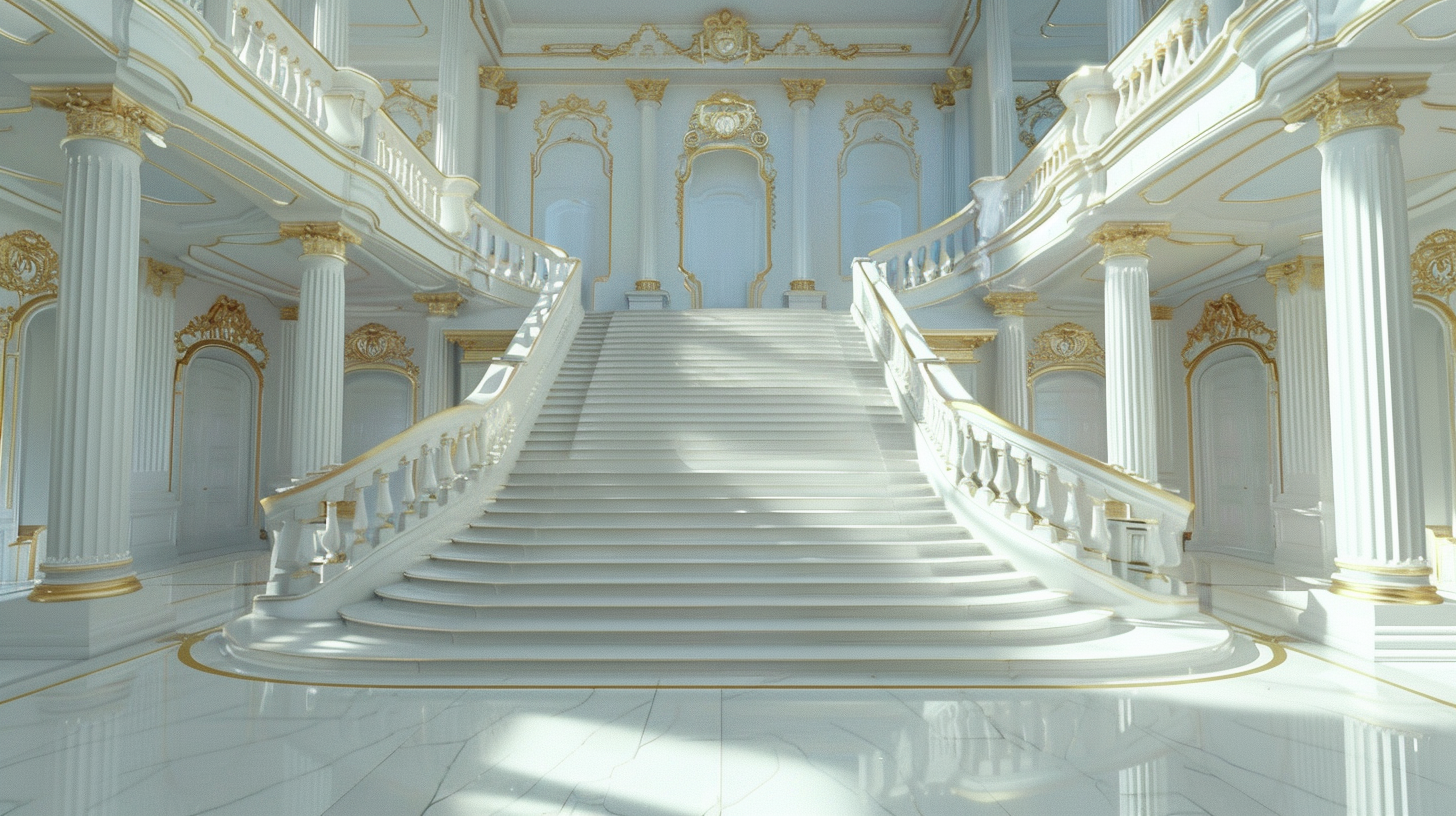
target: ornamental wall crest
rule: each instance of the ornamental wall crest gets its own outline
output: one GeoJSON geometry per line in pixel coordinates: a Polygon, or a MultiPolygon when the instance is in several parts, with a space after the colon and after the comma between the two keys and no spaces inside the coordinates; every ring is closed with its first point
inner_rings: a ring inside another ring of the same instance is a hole
{"type": "Polygon", "coordinates": [[[871,98],[865,99],[858,105],[846,100],[845,113],[839,125],[844,140],[838,161],[838,175],[842,178],[849,172],[848,156],[855,148],[868,143],[888,144],[900,148],[906,155],[912,177],[920,179],[921,159],[915,148],[915,135],[918,130],[918,120],[911,114],[912,102],[908,100],[901,105],[894,99],[877,93],[871,98]]]}
{"type": "Polygon", "coordinates": [[[174,336],[177,351],[184,354],[191,348],[201,344],[220,344],[234,347],[255,360],[260,369],[266,367],[269,355],[264,345],[262,332],[251,323],[243,303],[221,294],[205,314],[195,317],[174,336]]]}
{"type": "Polygon", "coordinates": [[[413,348],[407,347],[404,336],[379,323],[367,323],[345,336],[345,368],[364,366],[383,366],[403,370],[410,378],[418,377],[419,367],[412,361],[413,348]]]}
{"type": "Polygon", "coordinates": [[[540,105],[540,114],[533,125],[538,139],[532,162],[533,176],[539,175],[541,157],[548,147],[562,141],[591,145],[597,147],[603,155],[603,171],[610,178],[612,171],[612,160],[608,144],[608,135],[612,126],[611,118],[606,114],[607,103],[604,99],[595,104],[575,94],[570,94],[553,105],[542,99],[540,105]],[[563,132],[557,135],[558,128],[563,132]]]}
{"type": "Polygon", "coordinates": [[[23,299],[32,296],[56,293],[59,269],[59,256],[44,236],[31,230],[22,230],[0,237],[0,287],[18,294],[23,299]]]}
{"type": "Polygon", "coordinates": [[[1036,336],[1028,356],[1028,376],[1047,369],[1080,369],[1104,373],[1105,355],[1093,332],[1085,327],[1073,322],[1064,322],[1042,332],[1036,336]]]}
{"type": "Polygon", "coordinates": [[[685,158],[689,158],[706,144],[716,142],[742,141],[762,155],[767,149],[769,138],[762,128],[762,121],[752,102],[730,91],[723,90],[716,93],[697,104],[690,119],[688,132],[684,138],[685,158]]]}
{"type": "Polygon", "coordinates": [[[417,148],[423,149],[433,140],[438,106],[438,94],[431,94],[428,98],[414,90],[412,81],[392,79],[387,81],[391,87],[390,93],[385,96],[381,108],[412,140],[417,148]]]}
{"type": "MultiPolygon", "coordinates": [[[[633,35],[615,47],[592,43],[588,52],[597,59],[605,61],[621,57],[681,56],[699,63],[753,62],[769,56],[804,57],[826,56],[848,61],[860,53],[862,46],[855,45],[839,48],[825,41],[806,24],[796,24],[771,47],[762,47],[758,33],[751,31],[745,18],[725,9],[705,18],[702,29],[694,34],[688,46],[679,46],[664,32],[654,24],[643,24],[633,35]]],[[[542,50],[548,53],[575,50],[571,45],[542,45],[542,50]]],[[[879,46],[888,52],[903,53],[910,48],[897,43],[879,46]]]]}
{"type": "Polygon", "coordinates": [[[1181,353],[1185,367],[1191,367],[1199,354],[1213,346],[1233,340],[1245,340],[1267,353],[1274,350],[1277,340],[1277,332],[1269,327],[1255,316],[1245,312],[1231,294],[1226,293],[1218,299],[1207,301],[1200,320],[1187,334],[1188,339],[1181,353]]]}
{"type": "Polygon", "coordinates": [[[1433,232],[1420,241],[1411,257],[1414,293],[1445,298],[1456,291],[1456,230],[1440,229],[1433,232]]]}

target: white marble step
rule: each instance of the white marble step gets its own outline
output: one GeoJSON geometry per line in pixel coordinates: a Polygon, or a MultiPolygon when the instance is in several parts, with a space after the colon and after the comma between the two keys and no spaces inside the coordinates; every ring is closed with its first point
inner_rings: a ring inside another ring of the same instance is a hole
{"type": "Polygon", "coordinates": [[[453,540],[458,542],[527,543],[549,539],[565,543],[660,543],[711,542],[716,546],[735,546],[741,544],[805,543],[830,541],[851,542],[889,542],[924,543],[971,541],[964,528],[948,525],[804,525],[741,527],[634,527],[606,528],[599,526],[536,528],[473,523],[470,527],[455,534],[453,540]]]}
{"type": "Polygon", "coordinates": [[[677,484],[663,478],[655,483],[621,480],[616,483],[589,483],[578,480],[570,484],[546,474],[536,474],[542,479],[535,483],[523,480],[524,476],[515,476],[495,495],[498,502],[510,499],[534,499],[571,502],[602,500],[644,502],[703,501],[785,502],[821,500],[859,502],[897,502],[920,498],[938,504],[939,500],[928,485],[905,484],[869,484],[857,481],[836,484],[799,482],[774,491],[760,484],[677,484]]]}
{"type": "Polygon", "coordinates": [[[902,561],[923,558],[933,560],[971,558],[986,560],[991,554],[983,544],[973,541],[931,542],[816,542],[723,545],[714,543],[670,542],[615,544],[575,543],[551,540],[543,542],[517,543],[453,542],[436,547],[430,557],[443,560],[547,563],[559,561],[600,561],[608,558],[625,562],[691,564],[741,561],[746,562],[818,563],[837,562],[854,564],[869,561],[902,561]]]}
{"type": "Polygon", "coordinates": [[[563,471],[558,468],[541,468],[533,472],[515,469],[506,486],[569,490],[579,486],[591,486],[617,489],[621,487],[705,490],[710,491],[699,495],[733,495],[748,491],[761,492],[765,489],[785,487],[843,490],[871,495],[890,489],[920,491],[930,488],[926,482],[908,480],[906,473],[879,471],[846,472],[841,470],[816,471],[762,470],[755,471],[701,470],[672,473],[593,470],[563,471]]]}
{"type": "Polygon", "coordinates": [[[784,497],[750,498],[724,497],[664,498],[660,495],[607,498],[588,498],[577,495],[571,498],[555,498],[544,496],[523,496],[516,494],[507,496],[499,495],[489,509],[489,514],[522,513],[585,515],[606,513],[619,514],[730,514],[776,512],[858,512],[870,508],[884,512],[945,512],[944,504],[938,497],[894,498],[858,496],[836,497],[784,497]]]}
{"type": "Polygon", "coordinates": [[[704,454],[692,457],[595,460],[589,459],[576,460],[556,458],[542,459],[529,459],[523,456],[517,461],[514,473],[521,474],[537,473],[648,474],[700,474],[796,473],[808,476],[837,474],[851,480],[865,473],[914,473],[919,465],[912,456],[897,460],[843,456],[834,458],[822,457],[784,458],[776,462],[764,461],[745,462],[717,455],[704,454]]]}
{"type": "Polygon", "coordinates": [[[492,507],[476,525],[480,527],[502,528],[507,527],[541,530],[570,529],[718,529],[755,529],[771,527],[811,526],[856,527],[867,525],[895,526],[900,525],[954,525],[954,517],[943,508],[934,510],[831,509],[821,510],[726,510],[703,512],[675,512],[672,507],[659,510],[620,511],[614,510],[596,513],[544,513],[536,511],[516,511],[492,507]]]}

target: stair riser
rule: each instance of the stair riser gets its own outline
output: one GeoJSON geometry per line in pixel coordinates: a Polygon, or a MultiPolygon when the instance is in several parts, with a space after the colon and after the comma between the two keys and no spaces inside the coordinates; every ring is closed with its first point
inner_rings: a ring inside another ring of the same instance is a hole
{"type": "Polygon", "coordinates": [[[675,513],[671,512],[639,513],[564,514],[499,511],[493,508],[476,524],[475,529],[507,528],[546,531],[561,529],[572,530],[622,530],[665,529],[732,530],[805,525],[866,525],[893,526],[905,524],[918,525],[954,525],[954,519],[946,510],[896,512],[860,511],[827,511],[814,513],[791,511],[763,512],[675,513]]]}
{"type": "Polygon", "coordinates": [[[400,614],[448,616],[476,620],[551,622],[564,623],[583,620],[602,621],[640,621],[659,616],[670,619],[755,622],[782,621],[793,627],[795,621],[933,621],[1002,620],[1014,616],[1039,616],[1072,609],[1065,596],[975,606],[952,603],[940,605],[846,604],[836,605],[822,598],[820,605],[783,606],[768,604],[749,606],[711,606],[679,607],[667,610],[659,606],[489,606],[454,606],[382,597],[380,606],[400,614]]]}
{"type": "MultiPolygon", "coordinates": [[[[564,633],[433,633],[410,631],[414,637],[441,637],[457,643],[467,642],[491,650],[495,659],[528,659],[537,648],[548,647],[582,649],[586,660],[592,652],[618,657],[606,649],[630,649],[648,639],[657,647],[690,646],[738,646],[750,648],[799,647],[811,649],[823,645],[838,644],[854,646],[871,659],[881,647],[899,648],[914,646],[966,647],[1005,643],[1051,642],[1095,635],[1106,631],[1108,625],[1104,620],[1084,624],[1025,631],[979,631],[969,628],[959,632],[884,631],[714,632],[667,633],[651,631],[564,633]],[[521,650],[517,655],[500,652],[508,649],[521,650]]],[[[369,624],[350,622],[350,627],[385,629],[369,624]]]]}
{"type": "Polygon", "coordinates": [[[529,543],[540,541],[577,544],[640,543],[652,542],[679,543],[704,542],[705,546],[733,546],[739,543],[753,544],[827,542],[948,542],[971,541],[963,529],[896,527],[795,527],[732,529],[706,528],[648,528],[616,529],[588,528],[543,530],[472,525],[470,529],[458,533],[454,540],[463,543],[475,541],[487,543],[529,543]]]}
{"type": "Polygon", "coordinates": [[[977,543],[925,545],[904,544],[846,543],[749,545],[727,547],[700,544],[610,545],[543,543],[526,545],[472,544],[461,543],[439,551],[458,557],[508,561],[538,560],[542,562],[621,559],[635,561],[686,562],[737,559],[758,560],[830,559],[850,563],[863,560],[906,558],[938,558],[988,555],[989,551],[977,543]]]}
{"type": "MultiPolygon", "coordinates": [[[[870,587],[878,594],[889,597],[909,596],[948,599],[1040,588],[1030,576],[959,583],[922,582],[900,583],[803,583],[777,582],[772,584],[710,583],[635,583],[613,584],[586,582],[545,582],[485,583],[460,580],[434,582],[456,587],[468,586],[483,599],[493,597],[531,598],[543,594],[571,594],[587,600],[594,598],[626,598],[653,599],[659,605],[672,607],[678,599],[728,596],[741,597],[788,594],[807,596],[851,597],[863,594],[870,587]]],[[[426,580],[408,571],[408,580],[422,582],[426,580]]]]}

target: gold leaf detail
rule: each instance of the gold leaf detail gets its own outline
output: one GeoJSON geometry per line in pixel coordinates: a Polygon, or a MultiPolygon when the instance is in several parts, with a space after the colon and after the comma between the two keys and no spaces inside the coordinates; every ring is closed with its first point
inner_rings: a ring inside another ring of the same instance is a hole
{"type": "Polygon", "coordinates": [[[221,294],[205,314],[195,317],[181,330],[176,333],[176,348],[179,353],[184,353],[191,347],[203,342],[212,342],[232,346],[253,357],[259,364],[259,368],[265,368],[269,355],[263,343],[263,334],[250,321],[244,304],[221,294]]]}
{"type": "Polygon", "coordinates": [[[59,256],[44,236],[31,230],[21,230],[0,238],[0,287],[19,294],[23,297],[45,294],[53,294],[57,292],[59,269],[59,256]]]}
{"type": "Polygon", "coordinates": [[[403,370],[411,377],[418,376],[418,366],[411,360],[413,349],[405,345],[405,337],[379,323],[367,323],[345,336],[345,367],[364,365],[385,365],[403,370]]]}
{"type": "Polygon", "coordinates": [[[1105,354],[1092,331],[1074,322],[1064,322],[1042,332],[1033,340],[1033,345],[1028,355],[1027,371],[1029,375],[1047,368],[1076,368],[1104,372],[1105,354]]]}
{"type": "Polygon", "coordinates": [[[1456,231],[1448,229],[1439,229],[1426,236],[1417,246],[1411,258],[1414,291],[1418,294],[1428,294],[1443,298],[1456,291],[1456,231]]]}
{"type": "Polygon", "coordinates": [[[1277,341],[1277,332],[1271,329],[1254,315],[1246,314],[1231,294],[1226,293],[1218,299],[1207,301],[1199,321],[1187,334],[1188,339],[1181,353],[1185,367],[1191,367],[1193,360],[1198,355],[1191,352],[1233,339],[1247,339],[1267,352],[1273,352],[1277,341]]]}

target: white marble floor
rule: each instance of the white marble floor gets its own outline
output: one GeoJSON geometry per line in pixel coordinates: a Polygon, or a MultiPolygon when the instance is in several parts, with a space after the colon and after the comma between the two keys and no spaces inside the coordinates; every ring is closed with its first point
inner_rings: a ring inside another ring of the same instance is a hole
{"type": "Polygon", "coordinates": [[[0,814],[262,814],[599,815],[603,816],[956,814],[1116,816],[1411,815],[1456,813],[1456,695],[1416,678],[1303,645],[1262,645],[1280,663],[1259,673],[1201,683],[1104,689],[518,689],[379,689],[290,685],[216,676],[183,664],[177,643],[161,642],[72,668],[89,673],[68,681],[0,690],[0,814]]]}

